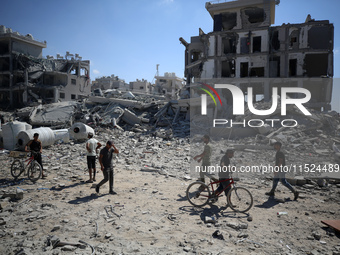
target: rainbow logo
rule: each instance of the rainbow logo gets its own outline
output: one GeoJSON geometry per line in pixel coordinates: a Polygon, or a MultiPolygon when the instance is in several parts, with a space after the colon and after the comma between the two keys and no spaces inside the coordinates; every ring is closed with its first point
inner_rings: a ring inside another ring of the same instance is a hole
{"type": "MultiPolygon", "coordinates": [[[[202,94],[201,97],[201,113],[202,115],[206,115],[207,113],[207,99],[206,94],[202,94]]],[[[204,83],[199,83],[211,90],[217,97],[222,107],[222,102],[220,97],[219,95],[213,87],[209,85],[204,83]]],[[[217,105],[216,101],[215,99],[211,92],[209,91],[205,88],[200,87],[199,89],[203,90],[205,92],[211,97],[215,104],[216,107],[217,105]]]]}

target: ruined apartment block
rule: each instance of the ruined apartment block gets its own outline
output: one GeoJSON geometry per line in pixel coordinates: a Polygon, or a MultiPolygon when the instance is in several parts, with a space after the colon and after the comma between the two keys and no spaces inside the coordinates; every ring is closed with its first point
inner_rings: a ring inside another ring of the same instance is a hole
{"type": "Polygon", "coordinates": [[[96,78],[92,83],[92,91],[95,89],[100,89],[104,91],[104,90],[113,89],[117,89],[124,88],[125,86],[125,80],[121,79],[113,74],[110,76],[103,76],[99,78],[96,78]]]}
{"type": "Polygon", "coordinates": [[[129,90],[134,93],[152,94],[152,88],[151,83],[144,79],[141,80],[137,79],[135,80],[137,81],[130,82],[129,85],[129,90]]]}
{"type": "Polygon", "coordinates": [[[180,92],[182,88],[183,88],[185,84],[184,79],[177,77],[175,73],[165,72],[163,76],[159,75],[157,71],[157,73],[155,76],[156,81],[155,82],[153,94],[164,95],[166,99],[171,100],[176,100],[180,98],[180,92]]]}
{"type": "Polygon", "coordinates": [[[185,47],[185,76],[188,83],[205,82],[213,84],[220,83],[231,83],[238,86],[245,91],[247,87],[252,86],[254,90],[254,98],[263,98],[268,102],[271,98],[271,88],[276,81],[289,80],[289,86],[306,87],[311,91],[312,98],[309,106],[318,109],[329,110],[332,91],[332,79],[326,79],[333,77],[333,49],[334,27],[328,20],[316,21],[308,14],[305,22],[300,24],[285,24],[273,27],[275,16],[275,7],[279,4],[279,0],[239,0],[224,2],[207,2],[205,7],[213,19],[213,32],[206,34],[200,28],[198,36],[191,37],[190,44],[182,38],[179,39],[185,47]]]}
{"type": "Polygon", "coordinates": [[[74,55],[67,52],[64,58],[58,54],[56,60],[51,56],[47,56],[46,59],[42,57],[42,49],[46,47],[46,42],[40,42],[34,39],[32,35],[28,34],[24,36],[2,25],[0,27],[0,107],[5,108],[17,108],[32,104],[43,103],[51,103],[61,101],[66,101],[77,100],[88,96],[91,91],[91,87],[89,75],[90,71],[90,61],[84,60],[77,54],[74,55]]]}

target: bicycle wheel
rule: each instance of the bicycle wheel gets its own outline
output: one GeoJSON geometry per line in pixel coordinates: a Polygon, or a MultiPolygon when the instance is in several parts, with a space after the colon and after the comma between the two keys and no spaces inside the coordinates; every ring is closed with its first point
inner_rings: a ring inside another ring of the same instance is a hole
{"type": "Polygon", "coordinates": [[[37,181],[41,176],[42,172],[42,168],[40,164],[36,161],[34,161],[36,160],[32,161],[29,167],[27,172],[28,176],[29,179],[33,182],[37,181]]]}
{"type": "Polygon", "coordinates": [[[253,203],[253,199],[252,195],[248,189],[241,187],[234,187],[228,192],[227,199],[228,204],[231,208],[233,210],[237,212],[247,212],[252,207],[253,203]]]}
{"type": "Polygon", "coordinates": [[[187,189],[186,192],[186,196],[190,204],[191,204],[194,206],[200,207],[204,206],[209,202],[210,194],[210,190],[208,186],[205,183],[198,181],[195,182],[190,184],[187,189]]]}
{"type": "Polygon", "coordinates": [[[17,159],[13,161],[11,165],[11,174],[14,178],[18,178],[22,172],[23,170],[23,166],[21,161],[17,159]]]}

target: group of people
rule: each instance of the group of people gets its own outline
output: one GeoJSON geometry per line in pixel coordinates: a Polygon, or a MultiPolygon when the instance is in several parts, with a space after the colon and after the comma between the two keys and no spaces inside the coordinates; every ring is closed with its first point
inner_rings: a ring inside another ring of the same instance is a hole
{"type": "MultiPolygon", "coordinates": [[[[299,192],[291,186],[291,184],[287,181],[285,177],[285,173],[282,169],[286,165],[285,156],[281,150],[282,144],[279,142],[274,142],[274,149],[276,150],[275,159],[275,166],[282,171],[274,172],[273,184],[271,190],[265,194],[269,196],[275,196],[275,191],[279,181],[286,187],[294,194],[294,200],[298,200],[299,192]]],[[[194,157],[194,160],[197,160],[198,162],[202,162],[202,169],[207,169],[211,164],[210,160],[212,152],[211,146],[209,145],[210,139],[209,135],[204,135],[202,139],[205,145],[202,153],[194,157]]],[[[231,179],[230,171],[219,171],[219,187],[216,189],[215,194],[219,194],[224,188],[226,197],[231,187],[230,183],[231,179]]],[[[234,149],[227,149],[224,156],[221,158],[220,163],[221,169],[229,169],[225,167],[230,166],[230,160],[234,155],[234,149]]],[[[205,182],[205,174],[211,178],[215,178],[210,175],[211,174],[206,174],[206,171],[200,171],[200,176],[199,181],[205,182]]]]}
{"type": "MultiPolygon", "coordinates": [[[[109,181],[109,194],[118,194],[113,190],[114,176],[114,172],[112,160],[113,158],[113,154],[118,154],[119,150],[115,146],[111,140],[107,141],[107,142],[105,147],[100,150],[99,157],[99,161],[101,168],[102,173],[103,171],[104,178],[101,182],[96,185],[95,189],[98,194],[100,190],[100,187],[108,181],[109,181]]],[[[91,131],[88,134],[88,141],[86,142],[87,158],[87,162],[89,174],[89,179],[86,183],[92,183],[96,181],[96,159],[99,149],[102,145],[98,140],[93,137],[94,135],[91,131]]],[[[41,152],[42,154],[42,144],[39,138],[39,134],[34,132],[33,139],[29,141],[25,147],[25,152],[30,152],[34,155],[34,159],[41,165],[42,169],[42,178],[46,178],[43,168],[41,152]]]]}

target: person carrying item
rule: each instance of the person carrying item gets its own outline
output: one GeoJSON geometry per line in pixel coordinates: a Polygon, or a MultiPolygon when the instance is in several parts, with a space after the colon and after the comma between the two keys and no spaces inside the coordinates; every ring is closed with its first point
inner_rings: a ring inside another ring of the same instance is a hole
{"type": "Polygon", "coordinates": [[[274,196],[275,194],[275,190],[277,186],[279,181],[286,187],[293,192],[294,196],[294,200],[297,200],[299,193],[299,192],[294,189],[287,181],[285,177],[285,173],[283,170],[283,166],[284,168],[286,164],[285,160],[285,156],[283,152],[281,150],[282,144],[279,142],[275,142],[274,145],[274,149],[276,150],[275,161],[275,168],[272,188],[270,191],[265,193],[266,195],[270,196],[274,196]]]}
{"type": "Polygon", "coordinates": [[[117,194],[113,189],[114,177],[114,173],[112,161],[113,155],[114,153],[118,155],[119,151],[115,146],[111,140],[107,141],[106,146],[100,151],[99,160],[101,166],[101,170],[102,170],[104,175],[104,179],[98,184],[96,186],[96,192],[99,193],[100,187],[101,186],[108,181],[109,181],[109,193],[115,195],[113,194],[117,194]]]}
{"type": "Polygon", "coordinates": [[[102,145],[94,138],[93,137],[93,133],[89,131],[88,136],[89,140],[86,142],[87,156],[87,162],[89,174],[89,181],[88,179],[87,183],[93,183],[93,181],[96,181],[96,156],[98,152],[98,150],[102,145]],[[92,178],[92,174],[93,172],[93,176],[92,178]]]}
{"type": "Polygon", "coordinates": [[[40,140],[37,138],[39,138],[39,134],[38,133],[34,133],[33,135],[33,139],[28,142],[25,147],[25,151],[27,152],[31,152],[33,154],[34,158],[40,165],[42,169],[42,178],[48,177],[44,174],[44,171],[42,163],[42,155],[41,157],[42,149],[42,144],[40,140]]]}
{"type": "MultiPolygon", "coordinates": [[[[231,178],[230,171],[230,160],[234,155],[234,150],[232,149],[227,149],[224,156],[221,158],[220,163],[221,168],[219,172],[219,181],[223,181],[224,182],[220,182],[219,187],[216,189],[215,194],[220,192],[230,184],[231,180],[229,181],[224,181],[231,178]]],[[[226,197],[228,193],[232,187],[230,185],[225,191],[225,192],[226,197]]]]}
{"type": "Polygon", "coordinates": [[[209,167],[211,165],[210,160],[212,152],[211,146],[208,143],[210,142],[210,138],[209,135],[204,135],[203,137],[203,141],[205,145],[204,148],[203,152],[200,154],[195,156],[194,159],[201,163],[202,160],[202,168],[200,172],[200,181],[205,182],[205,178],[204,177],[205,173],[208,173],[209,167]]]}

